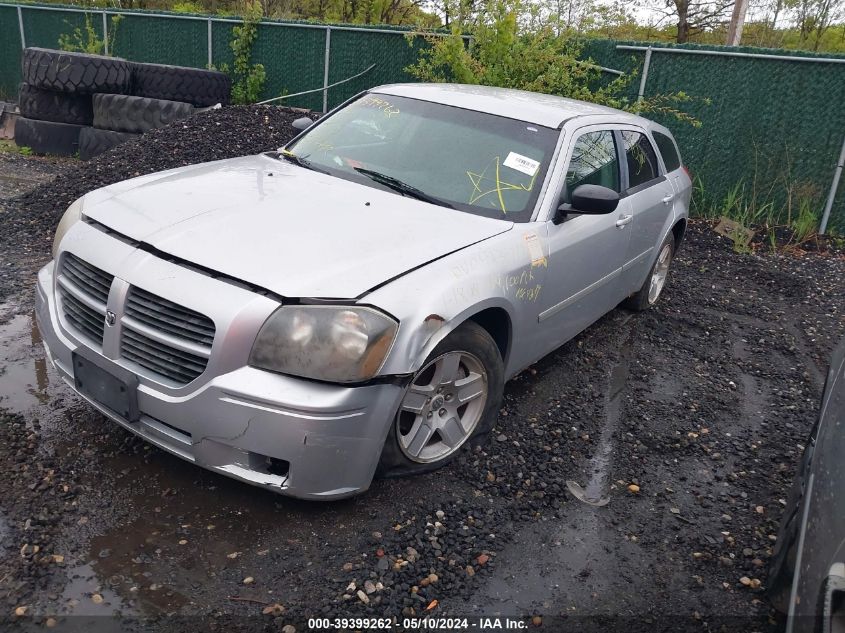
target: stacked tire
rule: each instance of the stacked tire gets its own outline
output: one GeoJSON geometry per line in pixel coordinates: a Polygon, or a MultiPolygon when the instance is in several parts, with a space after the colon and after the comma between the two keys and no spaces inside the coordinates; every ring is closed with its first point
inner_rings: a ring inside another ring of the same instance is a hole
{"type": "Polygon", "coordinates": [[[231,85],[229,77],[222,72],[159,64],[131,63],[132,82],[129,94],[95,94],[93,98],[93,127],[82,130],[80,137],[80,158],[88,159],[124,141],[191,115],[196,108],[229,103],[231,85]]]}
{"type": "Polygon", "coordinates": [[[231,85],[228,76],[216,71],[156,64],[135,63],[116,58],[38,48],[28,48],[23,51],[22,66],[23,82],[20,89],[19,105],[21,112],[15,127],[16,145],[30,147],[34,152],[64,155],[77,155],[87,160],[119,144],[155,128],[162,127],[192,114],[195,108],[228,103],[231,85]]]}
{"type": "Polygon", "coordinates": [[[125,60],[101,56],[37,48],[26,48],[22,56],[22,72],[23,82],[20,88],[19,103],[21,114],[15,124],[15,140],[17,145],[30,147],[34,152],[64,155],[73,155],[79,151],[80,132],[93,123],[93,111],[92,94],[99,92],[128,93],[131,88],[131,65],[125,60]]]}

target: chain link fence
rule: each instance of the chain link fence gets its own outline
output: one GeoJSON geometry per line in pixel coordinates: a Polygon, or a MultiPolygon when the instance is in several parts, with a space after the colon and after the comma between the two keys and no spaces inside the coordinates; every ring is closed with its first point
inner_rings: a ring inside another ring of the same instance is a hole
{"type": "MultiPolygon", "coordinates": [[[[669,115],[648,115],[671,129],[699,188],[696,198],[699,208],[720,207],[739,193],[754,213],[765,213],[767,205],[772,205],[780,222],[796,218],[803,204],[820,216],[825,206],[845,138],[845,57],[745,47],[730,48],[693,45],[652,47],[650,54],[642,42],[587,41],[583,53],[602,65],[637,74],[628,85],[630,100],[638,98],[646,55],[650,57],[644,87],[644,96],[683,91],[692,99],[681,107],[701,122],[700,128],[678,121],[669,115]]],[[[830,227],[845,231],[845,188],[840,188],[831,205],[830,227]]]]}
{"type": "MultiPolygon", "coordinates": [[[[845,56],[826,56],[769,49],[652,45],[650,53],[642,43],[590,39],[584,43],[583,58],[630,75],[629,98],[635,101],[642,85],[644,96],[683,91],[692,99],[681,107],[702,123],[698,128],[664,114],[649,115],[672,130],[698,186],[696,201],[699,209],[717,209],[737,193],[754,214],[772,208],[780,222],[798,216],[802,203],[820,215],[830,190],[845,134],[845,56]],[[646,56],[649,60],[645,82],[641,84],[646,56]]],[[[424,39],[407,40],[407,28],[317,24],[265,20],[260,24],[252,58],[268,70],[262,99],[326,87],[377,64],[372,70],[351,81],[285,101],[289,105],[317,110],[333,107],[363,89],[385,83],[414,81],[404,69],[416,60],[424,39]]],[[[198,67],[232,65],[233,57],[229,44],[237,19],[194,15],[95,9],[90,14],[100,38],[106,31],[110,53],[132,60],[198,67]],[[123,15],[115,30],[110,16],[123,15]]],[[[57,47],[59,36],[85,24],[85,12],[77,6],[18,4],[0,2],[0,96],[14,97],[20,78],[20,52],[23,46],[57,47]]],[[[843,186],[831,202],[830,228],[845,232],[845,190],[843,186]]]]}

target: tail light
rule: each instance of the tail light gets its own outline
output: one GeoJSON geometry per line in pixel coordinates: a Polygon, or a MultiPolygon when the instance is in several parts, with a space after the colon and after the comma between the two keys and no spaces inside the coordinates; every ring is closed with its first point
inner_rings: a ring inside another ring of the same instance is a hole
{"type": "Polygon", "coordinates": [[[682,168],[683,170],[692,182],[692,175],[690,171],[686,165],[682,165],[682,168]]]}

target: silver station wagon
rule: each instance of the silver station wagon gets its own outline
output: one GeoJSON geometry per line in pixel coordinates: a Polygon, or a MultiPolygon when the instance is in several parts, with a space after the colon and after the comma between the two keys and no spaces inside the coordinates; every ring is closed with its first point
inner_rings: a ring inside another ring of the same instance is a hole
{"type": "Polygon", "coordinates": [[[69,206],[57,229],[52,261],[38,273],[36,317],[51,359],[61,376],[87,401],[119,425],[170,452],[203,467],[284,494],[315,499],[344,497],[367,490],[374,476],[422,472],[447,464],[462,448],[488,437],[500,407],[504,382],[575,335],[622,302],[637,311],[656,303],[686,226],[691,183],[669,130],[638,115],[554,96],[476,86],[419,84],[383,86],[358,95],[316,122],[298,120],[301,134],[277,152],[197,165],[139,177],[90,192],[69,206]]]}

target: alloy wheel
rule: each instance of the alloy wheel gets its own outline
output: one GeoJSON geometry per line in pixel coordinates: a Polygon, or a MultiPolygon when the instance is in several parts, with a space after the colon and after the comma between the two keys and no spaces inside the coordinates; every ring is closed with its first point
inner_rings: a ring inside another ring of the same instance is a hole
{"type": "Polygon", "coordinates": [[[662,248],[652,273],[648,296],[648,301],[650,305],[655,303],[661,294],[667,278],[668,272],[672,257],[672,249],[671,245],[667,243],[662,248]]]}
{"type": "Polygon", "coordinates": [[[429,463],[441,460],[456,452],[472,434],[480,421],[488,398],[488,382],[487,373],[481,361],[474,355],[464,351],[451,351],[431,360],[416,374],[403,399],[396,420],[396,434],[400,449],[407,458],[417,463],[429,463]]]}

